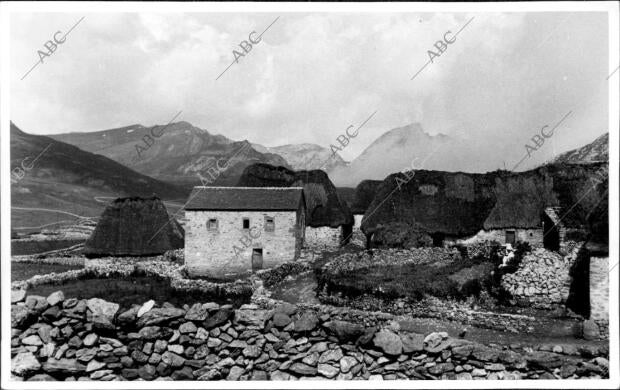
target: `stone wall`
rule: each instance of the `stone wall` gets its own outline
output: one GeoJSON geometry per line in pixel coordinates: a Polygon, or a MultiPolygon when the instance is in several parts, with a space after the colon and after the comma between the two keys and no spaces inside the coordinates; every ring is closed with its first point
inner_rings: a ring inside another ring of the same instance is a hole
{"type": "Polygon", "coordinates": [[[318,250],[335,250],[339,248],[341,241],[344,237],[342,237],[342,228],[338,227],[334,228],[326,226],[320,227],[313,227],[307,226],[305,232],[305,247],[309,249],[318,250]]]}
{"type": "Polygon", "coordinates": [[[475,235],[466,239],[456,240],[456,244],[468,245],[476,242],[495,241],[499,242],[502,246],[506,244],[506,230],[515,231],[516,241],[528,242],[532,248],[543,248],[543,232],[542,227],[538,229],[505,229],[481,230],[475,235]]]}
{"type": "Polygon", "coordinates": [[[516,272],[503,275],[501,284],[518,302],[538,308],[549,309],[556,308],[565,304],[569,295],[572,279],[569,273],[571,268],[577,257],[580,246],[573,248],[566,256],[541,248],[536,249],[523,257],[516,272]]]}
{"type": "Polygon", "coordinates": [[[362,247],[366,247],[366,238],[364,234],[361,230],[361,222],[363,218],[363,214],[354,214],[354,224],[352,228],[352,234],[350,242],[362,247]]]}
{"type": "Polygon", "coordinates": [[[244,305],[239,310],[213,303],[196,304],[180,308],[167,304],[158,307],[151,301],[120,312],[118,304],[94,298],[88,300],[68,299],[59,291],[47,297],[27,296],[21,289],[11,293],[11,364],[12,380],[46,381],[119,380],[230,380],[357,379],[378,380],[401,379],[547,379],[609,378],[608,348],[553,347],[553,351],[534,350],[512,345],[506,349],[453,338],[442,332],[416,333],[407,330],[407,323],[389,315],[326,307],[310,308],[283,303],[273,306],[244,305]]]}
{"type": "Polygon", "coordinates": [[[185,264],[190,275],[201,276],[209,276],[218,278],[234,276],[245,273],[252,270],[252,253],[254,248],[262,248],[263,268],[271,268],[283,263],[294,260],[300,249],[303,232],[298,226],[298,214],[294,211],[263,212],[251,211],[234,212],[222,211],[186,211],[187,223],[185,227],[185,264]],[[265,231],[265,217],[274,217],[275,225],[274,231],[265,231]],[[217,230],[207,230],[207,221],[212,218],[217,219],[217,230]],[[242,218],[249,218],[250,224],[249,229],[243,229],[242,218]]]}
{"type": "Polygon", "coordinates": [[[609,257],[591,257],[590,262],[590,304],[591,312],[590,319],[596,323],[600,338],[609,339],[609,257]]]}

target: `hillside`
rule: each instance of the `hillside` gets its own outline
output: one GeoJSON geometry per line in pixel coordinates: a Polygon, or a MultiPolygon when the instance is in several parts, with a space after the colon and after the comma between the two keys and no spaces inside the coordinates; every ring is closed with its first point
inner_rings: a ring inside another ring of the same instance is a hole
{"type": "Polygon", "coordinates": [[[213,134],[183,121],[164,126],[160,125],[149,127],[138,125],[87,133],[68,133],[51,136],[53,138],[77,146],[87,151],[103,155],[136,171],[157,179],[183,186],[189,191],[194,185],[201,185],[203,180],[208,180],[210,185],[234,185],[238,180],[244,168],[255,162],[261,162],[279,166],[288,166],[287,162],[277,154],[257,152],[247,141],[236,142],[221,135],[213,134]],[[221,167],[228,166],[215,174],[218,162],[221,167]],[[146,135],[149,146],[142,140],[146,135]],[[203,177],[202,182],[199,175],[203,177]],[[149,135],[153,140],[149,140],[149,135]]]}
{"type": "Polygon", "coordinates": [[[552,161],[555,163],[565,163],[578,164],[598,162],[609,162],[609,133],[605,133],[589,144],[584,146],[561,154],[552,161]]]}
{"type": "Polygon", "coordinates": [[[17,176],[12,176],[11,196],[12,216],[12,227],[38,226],[65,220],[74,221],[80,216],[97,217],[111,199],[123,196],[149,196],[156,195],[163,199],[183,201],[187,194],[178,187],[149,177],[134,171],[106,157],[88,152],[48,137],[29,134],[24,132],[11,122],[10,134],[11,150],[11,168],[17,172],[22,165],[29,168],[21,179],[17,176]]]}

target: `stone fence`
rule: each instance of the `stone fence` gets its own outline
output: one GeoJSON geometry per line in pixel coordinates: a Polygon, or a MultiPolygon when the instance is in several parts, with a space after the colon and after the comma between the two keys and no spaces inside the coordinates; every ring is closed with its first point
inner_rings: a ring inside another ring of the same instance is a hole
{"type": "Polygon", "coordinates": [[[27,296],[24,290],[14,290],[11,295],[11,370],[14,380],[44,381],[61,380],[221,380],[366,379],[370,380],[415,379],[548,379],[608,378],[608,350],[591,347],[538,351],[516,347],[493,347],[451,337],[441,332],[418,334],[402,330],[400,322],[380,313],[363,313],[327,307],[313,309],[287,304],[272,306],[245,305],[235,310],[232,306],[209,303],[178,307],[167,304],[156,306],[152,300],[119,313],[119,305],[96,298],[86,300],[66,299],[60,290],[47,297],[27,296]]]}

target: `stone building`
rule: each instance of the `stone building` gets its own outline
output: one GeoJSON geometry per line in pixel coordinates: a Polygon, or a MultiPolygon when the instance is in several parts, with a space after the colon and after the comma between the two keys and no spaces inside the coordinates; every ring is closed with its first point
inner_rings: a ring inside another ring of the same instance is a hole
{"type": "Polygon", "coordinates": [[[299,256],[305,233],[305,199],[302,187],[195,187],[185,207],[186,226],[185,243],[185,264],[190,275],[223,278],[231,277],[262,269],[274,267],[285,262],[294,260],[299,256]]]}

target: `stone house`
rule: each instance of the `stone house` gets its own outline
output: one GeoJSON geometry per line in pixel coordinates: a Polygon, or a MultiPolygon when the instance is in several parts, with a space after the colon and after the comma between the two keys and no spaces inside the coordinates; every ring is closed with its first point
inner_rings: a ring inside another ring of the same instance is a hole
{"type": "Polygon", "coordinates": [[[305,234],[305,209],[306,205],[303,188],[299,187],[194,187],[185,208],[186,229],[185,240],[185,264],[189,274],[195,276],[207,276],[217,278],[225,278],[275,266],[297,259],[302,248],[305,234]]]}

